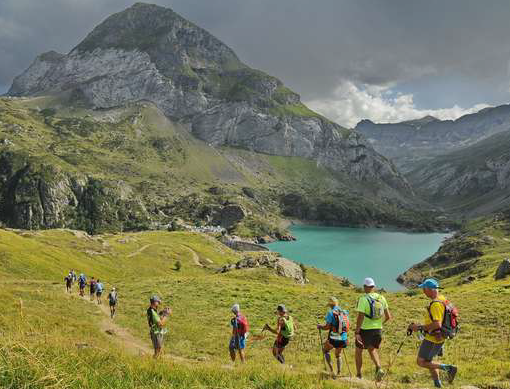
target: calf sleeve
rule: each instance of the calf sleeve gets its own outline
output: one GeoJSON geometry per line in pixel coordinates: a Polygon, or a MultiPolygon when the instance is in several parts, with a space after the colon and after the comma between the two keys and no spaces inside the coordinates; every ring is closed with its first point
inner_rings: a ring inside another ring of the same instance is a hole
{"type": "Polygon", "coordinates": [[[331,357],[329,353],[330,352],[326,352],[325,354],[325,358],[329,365],[331,362],[331,357]]]}

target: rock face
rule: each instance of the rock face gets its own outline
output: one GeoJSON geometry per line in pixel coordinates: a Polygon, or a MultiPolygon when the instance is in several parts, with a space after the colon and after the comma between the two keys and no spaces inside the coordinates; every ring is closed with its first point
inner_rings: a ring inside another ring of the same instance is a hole
{"type": "Polygon", "coordinates": [[[497,269],[494,277],[497,280],[503,279],[510,275],[510,259],[507,258],[501,262],[497,269]]]}
{"type": "Polygon", "coordinates": [[[389,161],[373,150],[359,133],[344,129],[311,111],[301,103],[299,95],[286,88],[278,79],[245,66],[230,48],[208,33],[168,9],[153,5],[138,3],[122,12],[112,15],[92,31],[82,42],[66,55],[51,52],[40,55],[28,69],[15,79],[8,93],[12,96],[52,94],[65,94],[85,102],[94,108],[110,108],[137,101],[150,101],[157,105],[168,117],[188,122],[193,134],[213,146],[235,146],[266,154],[304,157],[316,160],[318,164],[347,175],[352,179],[374,183],[384,188],[385,196],[395,197],[397,190],[411,195],[410,186],[389,161]]]}
{"type": "Polygon", "coordinates": [[[374,123],[369,120],[363,120],[356,126],[356,130],[366,136],[377,151],[395,161],[398,167],[408,171],[415,161],[428,158],[474,144],[494,134],[506,131],[510,128],[510,105],[503,105],[492,108],[486,108],[476,113],[463,116],[455,121],[449,120],[439,120],[430,116],[417,120],[398,123],[378,124],[374,123]]]}
{"type": "Polygon", "coordinates": [[[78,175],[70,175],[53,166],[46,165],[38,166],[30,162],[29,158],[4,152],[0,157],[0,209],[1,221],[12,227],[25,229],[58,228],[66,227],[85,230],[90,233],[148,228],[150,221],[149,215],[140,200],[134,196],[129,186],[122,182],[109,182],[78,175]]]}
{"type": "Polygon", "coordinates": [[[245,269],[261,267],[266,267],[274,270],[277,275],[293,279],[298,283],[303,284],[307,283],[308,281],[305,277],[301,268],[298,264],[285,258],[277,257],[273,253],[269,254],[265,254],[259,257],[247,257],[239,261],[235,264],[226,265],[219,269],[217,273],[224,273],[233,270],[245,269]]]}
{"type": "Polygon", "coordinates": [[[237,223],[241,221],[248,215],[242,206],[235,204],[228,204],[223,207],[216,212],[213,216],[213,225],[218,225],[227,229],[233,227],[237,223]]]}

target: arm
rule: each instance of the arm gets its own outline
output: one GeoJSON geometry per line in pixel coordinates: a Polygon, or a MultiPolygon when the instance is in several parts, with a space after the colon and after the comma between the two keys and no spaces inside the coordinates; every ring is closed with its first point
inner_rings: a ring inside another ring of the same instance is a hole
{"type": "Polygon", "coordinates": [[[332,328],[331,324],[327,323],[325,325],[321,325],[319,324],[318,323],[317,328],[323,330],[328,330],[332,329],[332,328]]]}
{"type": "Polygon", "coordinates": [[[358,314],[356,322],[355,337],[358,342],[358,343],[363,344],[360,332],[361,331],[361,327],[363,323],[365,315],[361,312],[358,312],[358,314]]]}
{"type": "Polygon", "coordinates": [[[387,307],[384,311],[384,317],[385,315],[384,323],[388,322],[392,317],[390,312],[388,308],[387,307]]]}

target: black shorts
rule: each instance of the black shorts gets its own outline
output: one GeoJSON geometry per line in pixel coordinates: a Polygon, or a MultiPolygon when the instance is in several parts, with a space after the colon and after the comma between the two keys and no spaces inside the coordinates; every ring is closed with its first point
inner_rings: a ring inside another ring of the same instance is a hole
{"type": "Polygon", "coordinates": [[[109,306],[116,306],[116,301],[109,301],[109,306]]]}
{"type": "Polygon", "coordinates": [[[362,349],[368,349],[370,348],[379,349],[380,345],[382,341],[382,329],[374,329],[366,330],[360,329],[360,333],[363,343],[364,344],[360,344],[357,340],[356,343],[356,347],[362,349]]]}
{"type": "Polygon", "coordinates": [[[282,336],[278,338],[277,338],[274,344],[274,347],[280,349],[284,349],[288,344],[290,340],[290,338],[286,338],[282,336]]]}
{"type": "Polygon", "coordinates": [[[347,348],[348,343],[347,341],[339,340],[335,340],[328,338],[328,343],[336,349],[341,348],[339,349],[347,348]]]}
{"type": "Polygon", "coordinates": [[[102,293],[103,292],[96,292],[96,296],[99,297],[101,297],[102,293]]]}
{"type": "Polygon", "coordinates": [[[443,343],[437,344],[425,339],[422,343],[419,350],[418,355],[418,357],[423,359],[428,362],[432,362],[433,358],[441,354],[443,347],[443,343]]]}

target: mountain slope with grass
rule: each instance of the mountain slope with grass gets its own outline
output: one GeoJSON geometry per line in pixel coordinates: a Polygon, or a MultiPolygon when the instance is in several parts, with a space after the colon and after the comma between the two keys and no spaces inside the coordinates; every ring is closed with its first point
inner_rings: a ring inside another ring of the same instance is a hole
{"type": "Polygon", "coordinates": [[[29,68],[14,80],[8,98],[0,99],[0,220],[5,226],[29,229],[66,227],[85,230],[91,233],[131,230],[164,229],[177,223],[195,226],[219,226],[231,233],[251,238],[284,236],[284,218],[299,218],[332,225],[372,225],[424,230],[443,228],[444,224],[430,206],[416,198],[408,183],[389,160],[377,153],[358,132],[345,129],[310,110],[300,102],[300,97],[275,78],[245,65],[230,48],[209,33],[166,8],[138,2],[131,7],[107,18],[68,54],[46,53],[39,56],[29,68]]]}
{"type": "Polygon", "coordinates": [[[494,135],[471,146],[453,152],[438,156],[431,160],[417,165],[408,175],[409,179],[420,193],[431,202],[445,207],[448,211],[469,216],[478,216],[501,210],[510,205],[510,132],[509,130],[494,135]]]}
{"type": "MultiPolygon", "coordinates": [[[[349,380],[349,370],[344,362],[342,377],[334,381],[324,374],[315,323],[325,315],[327,298],[336,294],[343,306],[353,312],[359,291],[352,287],[341,286],[341,280],[312,268],[307,269],[308,284],[300,285],[290,279],[277,276],[272,269],[260,268],[216,274],[217,267],[255,253],[236,253],[206,235],[183,232],[145,232],[89,236],[83,232],[67,230],[32,231],[0,230],[0,300],[4,309],[0,315],[1,332],[0,343],[0,386],[4,388],[133,388],[194,387],[257,388],[376,388],[372,380],[373,370],[367,355],[364,371],[365,380],[349,380]],[[270,355],[273,336],[253,337],[248,344],[248,360],[245,366],[231,366],[228,351],[230,306],[238,301],[250,321],[252,335],[258,335],[265,322],[274,322],[273,310],[278,303],[286,303],[298,325],[297,335],[286,351],[288,367],[281,367],[270,355]],[[70,268],[102,279],[108,289],[114,285],[119,291],[118,314],[112,323],[105,312],[86,299],[79,299],[75,287],[71,295],[66,294],[62,279],[70,268]],[[149,296],[157,292],[173,309],[164,358],[155,363],[147,353],[150,349],[145,314],[149,296]],[[196,264],[192,252],[198,256],[201,266],[196,264]],[[182,265],[179,271],[174,269],[178,259],[182,265]]],[[[458,286],[455,278],[445,280],[445,293],[461,310],[462,330],[457,338],[447,344],[443,360],[459,365],[459,373],[454,388],[472,384],[480,388],[507,388],[510,371],[507,348],[500,346],[509,342],[508,315],[493,315],[507,310],[508,280],[494,281],[492,275],[495,263],[488,257],[484,274],[471,283],[458,286]]],[[[422,319],[426,302],[425,298],[413,292],[385,293],[395,319],[386,326],[382,355],[383,365],[387,366],[402,339],[409,321],[422,319]]],[[[414,366],[419,341],[414,336],[406,342],[390,373],[385,387],[400,388],[431,387],[428,373],[414,366]]],[[[351,344],[346,351],[347,362],[352,370],[354,349],[351,344]]],[[[508,236],[508,232],[501,232],[501,239],[508,236]]]]}

